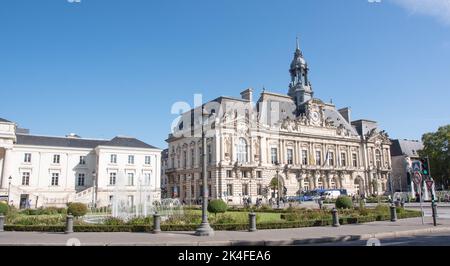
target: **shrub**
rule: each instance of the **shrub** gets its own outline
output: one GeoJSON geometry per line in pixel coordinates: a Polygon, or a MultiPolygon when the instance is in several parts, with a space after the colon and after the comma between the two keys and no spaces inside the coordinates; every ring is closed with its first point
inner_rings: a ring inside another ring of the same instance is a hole
{"type": "Polygon", "coordinates": [[[0,202],[0,214],[2,214],[6,216],[7,215],[9,211],[9,207],[6,203],[2,202],[0,202]]]}
{"type": "Polygon", "coordinates": [[[223,214],[219,216],[218,217],[215,221],[214,224],[232,224],[237,223],[236,219],[231,215],[223,214]]]}
{"type": "Polygon", "coordinates": [[[137,217],[127,221],[126,225],[149,225],[153,224],[153,217],[137,217]]]}
{"type": "Polygon", "coordinates": [[[87,212],[87,207],[85,204],[81,203],[73,202],[75,203],[69,203],[68,206],[67,213],[69,213],[76,217],[80,217],[85,215],[87,212]]]}
{"type": "Polygon", "coordinates": [[[211,200],[208,205],[208,212],[216,214],[219,213],[224,213],[226,212],[228,207],[226,203],[223,201],[219,199],[217,200],[211,200]]]}
{"type": "Polygon", "coordinates": [[[7,223],[13,225],[35,226],[46,225],[63,225],[65,221],[65,218],[61,215],[57,216],[53,215],[35,215],[31,216],[27,215],[18,215],[14,217],[8,216],[7,223]]]}
{"type": "Polygon", "coordinates": [[[352,199],[350,197],[346,196],[339,196],[337,199],[335,204],[336,208],[341,209],[349,209],[353,207],[352,199]]]}
{"type": "Polygon", "coordinates": [[[269,211],[273,210],[272,206],[265,204],[263,204],[260,208],[261,211],[269,211]]]}
{"type": "Polygon", "coordinates": [[[110,217],[106,218],[103,222],[103,225],[114,226],[125,225],[125,223],[122,219],[114,217],[110,217]]]}

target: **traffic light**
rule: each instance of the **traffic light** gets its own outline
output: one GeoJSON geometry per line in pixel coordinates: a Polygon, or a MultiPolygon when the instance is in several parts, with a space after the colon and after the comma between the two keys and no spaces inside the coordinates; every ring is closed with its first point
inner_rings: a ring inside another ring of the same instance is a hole
{"type": "Polygon", "coordinates": [[[420,159],[422,168],[422,174],[425,176],[429,176],[430,173],[429,169],[429,165],[428,158],[422,158],[420,159]]]}

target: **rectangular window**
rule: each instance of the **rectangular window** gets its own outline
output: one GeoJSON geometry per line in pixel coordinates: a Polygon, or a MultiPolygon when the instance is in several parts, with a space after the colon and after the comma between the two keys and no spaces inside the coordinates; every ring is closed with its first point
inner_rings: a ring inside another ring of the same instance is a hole
{"type": "Polygon", "coordinates": [[[277,148],[271,148],[271,162],[272,164],[276,164],[278,163],[277,152],[277,148]]]}
{"type": "Polygon", "coordinates": [[[116,181],[117,173],[110,173],[110,177],[109,184],[111,185],[115,185],[116,183],[116,181]]]}
{"type": "Polygon", "coordinates": [[[151,165],[151,156],[145,156],[145,165],[151,165]]]}
{"type": "Polygon", "coordinates": [[[352,154],[352,159],[353,167],[357,167],[358,165],[357,158],[357,154],[353,153],[355,154],[352,154]]]}
{"type": "Polygon", "coordinates": [[[227,184],[227,196],[233,196],[233,185],[231,184],[227,184]]]}
{"type": "Polygon", "coordinates": [[[54,155],[53,158],[53,163],[55,164],[59,164],[60,162],[60,155],[54,155]]]}
{"type": "Polygon", "coordinates": [[[262,171],[256,171],[256,177],[258,178],[262,178],[262,171]]]}
{"type": "Polygon", "coordinates": [[[334,153],[333,151],[329,151],[328,154],[328,163],[330,166],[334,166],[334,153]]]}
{"type": "Polygon", "coordinates": [[[212,172],[210,170],[208,173],[208,178],[211,179],[212,177],[212,172]]]}
{"type": "Polygon", "coordinates": [[[208,156],[208,164],[211,164],[212,162],[212,149],[211,145],[209,145],[207,146],[208,156]]]}
{"type": "Polygon", "coordinates": [[[302,165],[308,165],[308,151],[306,150],[302,150],[302,165]]]}
{"type": "Polygon", "coordinates": [[[85,165],[86,163],[86,156],[80,156],[79,160],[80,158],[79,163],[81,165],[85,165]]]}
{"type": "Polygon", "coordinates": [[[116,164],[117,162],[117,155],[115,154],[111,154],[110,162],[113,164],[116,164]]]}
{"type": "Polygon", "coordinates": [[[134,164],[134,155],[129,155],[128,158],[128,164],[134,164]]]}
{"type": "Polygon", "coordinates": [[[128,173],[128,186],[134,186],[134,173],[128,173]]]}
{"type": "Polygon", "coordinates": [[[242,187],[242,195],[244,196],[248,196],[249,192],[248,194],[249,191],[248,190],[248,184],[243,184],[242,187]]]}
{"type": "Polygon", "coordinates": [[[134,197],[133,195],[129,195],[128,198],[128,203],[127,201],[128,207],[134,207],[134,197]]]}
{"type": "Polygon", "coordinates": [[[144,185],[149,186],[150,184],[151,178],[151,174],[149,173],[145,173],[144,176],[144,185]]]}
{"type": "Polygon", "coordinates": [[[24,162],[27,163],[31,163],[31,153],[25,153],[24,156],[24,162]]]}
{"type": "Polygon", "coordinates": [[[246,171],[241,171],[241,174],[243,178],[248,178],[248,172],[246,171]]]}
{"type": "Polygon", "coordinates": [[[22,185],[25,186],[29,186],[30,174],[29,172],[24,172],[22,175],[22,185]]]}
{"type": "Polygon", "coordinates": [[[195,153],[194,149],[191,149],[191,168],[194,168],[195,158],[195,153]]]}
{"type": "Polygon", "coordinates": [[[293,164],[293,150],[291,149],[287,149],[287,163],[291,165],[293,164]]]}
{"type": "Polygon", "coordinates": [[[346,158],[346,154],[347,153],[343,152],[341,154],[341,166],[346,166],[346,160],[347,162],[346,158]]]}
{"type": "Polygon", "coordinates": [[[232,171],[231,170],[227,170],[226,173],[227,178],[231,178],[232,176],[232,171]]]}
{"type": "Polygon", "coordinates": [[[52,173],[51,186],[58,186],[59,184],[59,173],[52,173]]]}
{"type": "Polygon", "coordinates": [[[260,196],[262,195],[262,184],[257,184],[257,195],[260,196]]]}
{"type": "Polygon", "coordinates": [[[77,181],[78,186],[85,186],[85,175],[84,173],[80,173],[79,175],[78,173],[78,183],[77,181]]]}
{"type": "Polygon", "coordinates": [[[316,165],[320,166],[322,164],[321,161],[321,156],[322,158],[321,153],[321,151],[316,151],[316,165]]]}

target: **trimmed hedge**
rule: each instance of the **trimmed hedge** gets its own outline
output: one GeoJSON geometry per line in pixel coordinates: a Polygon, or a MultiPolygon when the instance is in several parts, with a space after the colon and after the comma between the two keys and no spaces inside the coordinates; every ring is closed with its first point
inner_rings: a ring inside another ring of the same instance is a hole
{"type": "MultiPolygon", "coordinates": [[[[74,232],[151,232],[153,229],[153,225],[73,225],[74,232]]],[[[307,227],[332,226],[332,219],[317,219],[315,220],[306,220],[289,222],[263,223],[256,224],[259,230],[276,229],[299,228],[307,227]]],[[[54,232],[65,232],[65,226],[35,226],[13,225],[5,225],[5,231],[54,232]]],[[[365,223],[377,221],[385,221],[390,220],[390,215],[378,214],[379,215],[374,215],[351,217],[341,217],[339,221],[341,225],[365,223]]],[[[236,223],[234,224],[215,224],[211,225],[214,230],[219,231],[241,231],[248,230],[248,223],[236,223]]],[[[161,224],[161,231],[195,231],[199,225],[195,224],[178,225],[172,224],[161,224]]],[[[412,211],[405,211],[397,216],[398,219],[420,217],[420,212],[412,211]]]]}

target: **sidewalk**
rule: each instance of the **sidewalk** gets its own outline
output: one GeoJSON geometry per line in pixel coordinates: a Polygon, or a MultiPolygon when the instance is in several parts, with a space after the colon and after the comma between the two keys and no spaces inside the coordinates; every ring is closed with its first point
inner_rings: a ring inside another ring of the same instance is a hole
{"type": "Polygon", "coordinates": [[[421,222],[421,218],[406,219],[395,222],[386,221],[355,225],[347,225],[336,228],[332,227],[318,227],[293,229],[263,230],[253,233],[241,231],[216,231],[214,237],[197,237],[191,232],[164,232],[160,234],[140,233],[74,233],[69,235],[58,233],[14,232],[0,232],[0,245],[65,245],[69,239],[75,239],[80,241],[81,245],[98,246],[113,245],[142,246],[237,246],[256,245],[260,246],[285,245],[297,245],[355,240],[366,240],[370,238],[387,238],[439,232],[450,232],[450,219],[440,219],[437,228],[431,224],[431,218],[426,217],[424,226],[421,222]]]}

